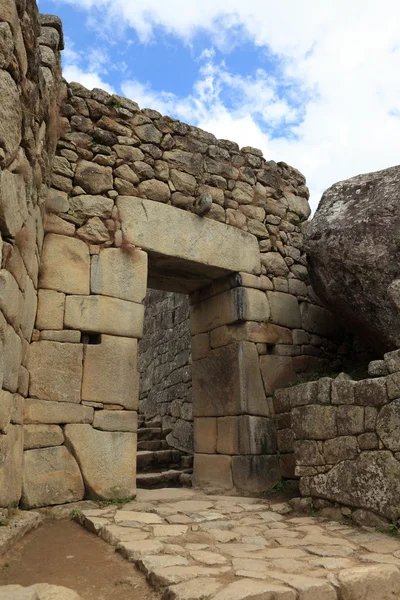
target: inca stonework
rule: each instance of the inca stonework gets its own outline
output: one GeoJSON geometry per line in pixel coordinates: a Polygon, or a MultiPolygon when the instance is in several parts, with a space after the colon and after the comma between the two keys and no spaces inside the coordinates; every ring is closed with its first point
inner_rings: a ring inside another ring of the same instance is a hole
{"type": "Polygon", "coordinates": [[[336,318],[323,305],[310,286],[302,234],[310,212],[305,177],[284,162],[266,161],[259,150],[238,145],[137,105],[134,101],[61,80],[62,25],[57,18],[38,14],[35,2],[2,1],[0,9],[0,126],[2,263],[0,293],[2,359],[0,417],[0,506],[21,505],[28,508],[67,503],[87,498],[124,498],[136,495],[137,407],[165,419],[171,445],[187,452],[193,434],[194,486],[251,493],[264,492],[283,478],[298,477],[303,494],[332,500],[394,518],[398,453],[396,434],[397,370],[385,362],[375,366],[380,377],[355,383],[342,376],[305,385],[307,400],[292,408],[291,399],[303,394],[296,386],[283,390],[311,372],[339,370],[356,356],[355,346],[336,318]],[[160,292],[186,294],[187,304],[176,319],[172,354],[158,335],[164,319],[157,314],[160,292]],[[390,506],[359,499],[365,487],[352,496],[347,490],[350,474],[363,468],[374,463],[375,488],[384,484],[390,506]],[[305,447],[314,448],[319,464],[301,459],[305,447]],[[183,329],[188,313],[191,342],[183,329]],[[154,302],[144,302],[150,287],[151,291],[154,302]]]}

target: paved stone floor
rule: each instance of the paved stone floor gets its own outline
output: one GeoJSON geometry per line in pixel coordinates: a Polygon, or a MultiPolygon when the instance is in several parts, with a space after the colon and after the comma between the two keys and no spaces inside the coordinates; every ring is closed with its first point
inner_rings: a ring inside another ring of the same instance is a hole
{"type": "Polygon", "coordinates": [[[80,517],[83,525],[95,532],[146,574],[150,583],[161,592],[163,600],[299,600],[394,600],[400,598],[400,539],[383,534],[316,517],[295,514],[288,504],[252,498],[207,495],[191,489],[160,489],[156,490],[139,490],[137,499],[121,509],[111,506],[102,509],[84,510],[80,517]]]}

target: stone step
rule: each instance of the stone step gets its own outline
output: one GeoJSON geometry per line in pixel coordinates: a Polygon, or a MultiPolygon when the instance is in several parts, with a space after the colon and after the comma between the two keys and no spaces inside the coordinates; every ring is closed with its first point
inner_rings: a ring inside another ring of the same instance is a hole
{"type": "Polygon", "coordinates": [[[180,463],[180,455],[179,451],[173,450],[162,450],[154,451],[142,450],[137,452],[137,468],[138,472],[151,470],[155,468],[155,466],[163,466],[167,465],[171,466],[180,463]]]}
{"type": "Polygon", "coordinates": [[[137,473],[136,483],[138,488],[147,488],[145,489],[168,487],[177,487],[181,485],[181,481],[180,480],[182,473],[180,470],[170,469],[166,471],[151,472],[147,473],[137,473]]]}
{"type": "Polygon", "coordinates": [[[138,438],[138,440],[142,441],[147,440],[161,440],[162,438],[162,429],[160,428],[139,428],[137,432],[138,438]]]}
{"type": "Polygon", "coordinates": [[[140,450],[148,450],[152,451],[157,450],[168,450],[169,448],[168,442],[165,441],[167,440],[147,440],[145,441],[139,441],[137,445],[137,449],[140,450]]]}

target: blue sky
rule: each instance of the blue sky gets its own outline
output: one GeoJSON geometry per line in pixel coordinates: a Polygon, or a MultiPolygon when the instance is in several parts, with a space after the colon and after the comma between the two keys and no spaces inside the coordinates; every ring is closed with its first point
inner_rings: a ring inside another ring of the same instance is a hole
{"type": "Polygon", "coordinates": [[[400,7],[396,0],[324,0],[288,0],[278,5],[270,0],[112,0],[39,0],[40,12],[57,14],[63,20],[66,46],[63,56],[64,77],[68,80],[79,81],[90,88],[101,87],[132,98],[143,108],[150,107],[215,133],[218,137],[261,148],[268,159],[283,160],[298,168],[306,175],[312,194],[311,205],[315,208],[323,191],[335,182],[359,173],[381,169],[399,163],[400,149],[400,35],[399,31],[400,7]]]}

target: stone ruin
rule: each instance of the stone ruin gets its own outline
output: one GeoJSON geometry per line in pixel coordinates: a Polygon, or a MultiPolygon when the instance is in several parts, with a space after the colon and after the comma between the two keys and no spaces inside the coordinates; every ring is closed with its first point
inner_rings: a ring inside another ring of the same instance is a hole
{"type": "Polygon", "coordinates": [[[317,296],[310,283],[303,237],[310,211],[304,175],[283,162],[266,161],[259,150],[239,145],[139,106],[131,100],[63,81],[59,62],[64,39],[59,18],[38,13],[35,1],[2,0],[0,8],[0,213],[1,250],[0,295],[0,507],[32,508],[69,503],[86,498],[115,499],[135,496],[138,412],[140,406],[139,424],[158,423],[167,439],[140,438],[139,454],[144,465],[156,446],[189,468],[193,457],[193,486],[259,495],[285,479],[299,485],[302,495],[341,504],[358,519],[363,511],[395,519],[400,515],[398,418],[400,358],[397,352],[370,366],[370,377],[357,382],[338,372],[374,358],[317,296]]]}

